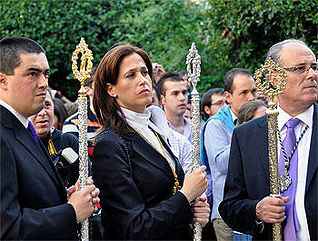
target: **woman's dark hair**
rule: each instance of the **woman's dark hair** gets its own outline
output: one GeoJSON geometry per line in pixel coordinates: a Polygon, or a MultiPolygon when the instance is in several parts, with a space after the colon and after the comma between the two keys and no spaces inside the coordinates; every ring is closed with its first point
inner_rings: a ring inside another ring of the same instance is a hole
{"type": "Polygon", "coordinates": [[[253,119],[255,115],[255,114],[259,107],[263,106],[267,108],[269,108],[268,107],[265,102],[258,100],[254,101],[251,101],[244,104],[243,104],[238,113],[237,125],[239,125],[243,124],[243,123],[253,119]]]}
{"type": "Polygon", "coordinates": [[[56,98],[53,98],[54,108],[54,114],[57,118],[58,120],[58,125],[57,129],[62,130],[64,121],[68,117],[66,109],[63,103],[60,99],[56,98]]]}
{"type": "Polygon", "coordinates": [[[145,63],[148,70],[149,75],[152,80],[152,63],[148,54],[144,50],[134,46],[127,44],[115,45],[110,51],[105,54],[103,58],[98,67],[94,76],[94,91],[93,104],[96,116],[102,126],[102,127],[99,133],[109,126],[111,126],[115,131],[120,132],[128,132],[129,130],[128,125],[119,105],[117,102],[116,98],[109,95],[107,89],[107,84],[115,85],[117,81],[121,63],[125,57],[131,55],[135,53],[141,56],[145,63]]]}

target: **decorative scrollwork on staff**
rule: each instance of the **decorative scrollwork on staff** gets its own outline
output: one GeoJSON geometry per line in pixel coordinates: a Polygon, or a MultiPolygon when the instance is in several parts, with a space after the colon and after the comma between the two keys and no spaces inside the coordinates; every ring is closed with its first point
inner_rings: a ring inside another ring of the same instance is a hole
{"type": "MultiPolygon", "coordinates": [[[[86,92],[84,86],[85,80],[91,77],[90,75],[92,71],[93,64],[92,62],[93,58],[92,51],[88,49],[88,46],[85,42],[84,38],[81,38],[80,43],[76,46],[76,50],[73,52],[72,59],[72,69],[76,79],[80,80],[81,87],[78,93],[78,100],[79,108],[78,106],[79,116],[79,171],[79,177],[81,189],[84,185],[88,177],[88,157],[87,134],[87,99],[86,92]],[[80,70],[78,70],[77,60],[80,53],[82,54],[80,66],[80,70]]],[[[85,241],[89,240],[89,220],[82,221],[81,234],[81,240],[85,241]]]]}
{"type": "Polygon", "coordinates": [[[193,159],[193,166],[197,168],[200,164],[200,100],[199,93],[196,88],[197,83],[200,81],[201,66],[201,60],[195,45],[193,42],[186,59],[188,79],[191,84],[193,88],[191,95],[191,103],[192,125],[192,133],[193,159]]]}
{"type": "Polygon", "coordinates": [[[255,82],[257,89],[263,94],[269,97],[270,101],[273,102],[274,97],[282,93],[285,88],[287,83],[286,78],[287,78],[287,74],[285,70],[280,67],[270,58],[269,58],[264,65],[262,65],[260,69],[256,70],[254,77],[256,81],[255,82]],[[265,74],[265,81],[262,81],[263,74],[265,74]]]}
{"type": "MultiPolygon", "coordinates": [[[[278,154],[277,151],[278,150],[277,143],[277,122],[278,110],[275,108],[276,106],[274,99],[277,95],[282,93],[286,86],[287,82],[287,75],[286,71],[277,65],[274,61],[269,58],[264,65],[260,66],[262,67],[256,71],[254,75],[256,86],[259,92],[269,97],[269,108],[266,112],[268,119],[268,140],[269,162],[270,186],[271,196],[276,197],[280,197],[279,174],[278,154]],[[263,77],[265,74],[265,78],[263,77]]],[[[273,240],[278,241],[282,240],[282,232],[281,223],[273,224],[273,240]]]]}
{"type": "MultiPolygon", "coordinates": [[[[200,81],[201,63],[201,59],[196,48],[195,44],[193,42],[186,59],[188,77],[190,82],[193,87],[191,94],[191,103],[192,125],[192,136],[193,158],[193,167],[196,168],[200,166],[200,100],[199,93],[196,88],[197,83],[200,81]]],[[[193,240],[200,241],[202,237],[202,228],[199,222],[195,222],[194,225],[193,236],[193,240]]]]}
{"type": "Polygon", "coordinates": [[[94,59],[93,56],[92,52],[88,47],[84,39],[85,38],[81,38],[80,42],[76,47],[75,51],[73,52],[72,59],[72,67],[73,73],[78,80],[79,80],[82,86],[84,85],[84,81],[92,76],[90,76],[93,66],[92,60],[94,59]],[[79,53],[81,53],[82,54],[80,68],[80,72],[78,69],[77,62],[79,53]]]}
{"type": "Polygon", "coordinates": [[[201,66],[201,58],[197,51],[195,43],[192,43],[190,50],[189,48],[189,53],[186,58],[187,69],[187,73],[189,80],[195,90],[197,84],[200,80],[201,66]]]}

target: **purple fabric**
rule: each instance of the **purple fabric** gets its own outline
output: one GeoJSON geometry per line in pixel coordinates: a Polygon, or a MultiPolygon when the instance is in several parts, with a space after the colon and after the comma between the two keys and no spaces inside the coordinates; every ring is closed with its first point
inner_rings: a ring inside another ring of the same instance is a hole
{"type": "MultiPolygon", "coordinates": [[[[297,148],[290,161],[289,168],[288,172],[292,182],[288,189],[280,194],[283,196],[290,196],[290,201],[287,203],[285,205],[286,220],[284,222],[283,241],[293,240],[297,240],[297,232],[299,229],[299,223],[296,211],[295,199],[296,193],[297,182],[298,166],[298,153],[297,148]]],[[[287,157],[288,158],[292,150],[296,143],[296,138],[294,128],[299,124],[300,120],[296,118],[292,118],[286,122],[287,131],[286,136],[283,142],[284,147],[287,157]]],[[[282,150],[280,151],[279,168],[279,172],[281,176],[285,170],[284,165],[285,161],[282,150]]]]}
{"type": "Polygon", "coordinates": [[[29,121],[27,129],[30,133],[35,141],[36,141],[39,146],[40,142],[39,144],[39,138],[38,136],[35,128],[31,121],[29,121]]]}

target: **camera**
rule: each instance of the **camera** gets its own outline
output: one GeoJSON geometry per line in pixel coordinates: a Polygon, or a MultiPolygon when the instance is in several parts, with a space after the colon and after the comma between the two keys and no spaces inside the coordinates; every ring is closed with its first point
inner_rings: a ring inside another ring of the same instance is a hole
{"type": "Polygon", "coordinates": [[[157,73],[159,69],[159,66],[157,65],[153,65],[153,73],[157,73]]]}

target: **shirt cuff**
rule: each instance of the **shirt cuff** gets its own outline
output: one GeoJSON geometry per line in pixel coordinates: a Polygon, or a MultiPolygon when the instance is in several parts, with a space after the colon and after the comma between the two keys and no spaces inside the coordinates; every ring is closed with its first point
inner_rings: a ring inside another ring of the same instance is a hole
{"type": "Polygon", "coordinates": [[[264,230],[264,226],[265,228],[264,222],[262,221],[255,220],[256,225],[258,233],[262,233],[264,230]]]}

